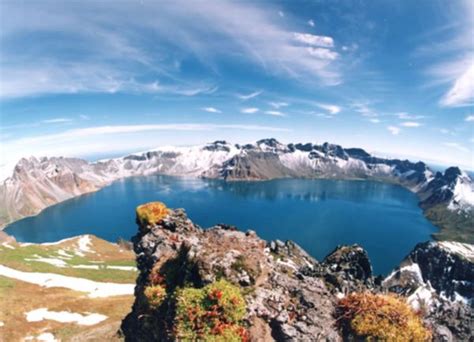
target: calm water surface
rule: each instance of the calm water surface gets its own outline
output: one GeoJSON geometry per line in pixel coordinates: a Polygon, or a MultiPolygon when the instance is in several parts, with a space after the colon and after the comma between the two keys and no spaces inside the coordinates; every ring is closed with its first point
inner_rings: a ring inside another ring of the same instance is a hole
{"type": "Polygon", "coordinates": [[[118,181],[98,192],[76,198],[46,209],[38,216],[24,219],[7,227],[6,232],[15,236],[19,242],[48,242],[86,233],[94,234],[109,241],[115,241],[120,237],[129,238],[136,233],[134,208],[138,205],[150,201],[159,200],[174,208],[180,207],[185,208],[190,218],[205,228],[218,223],[236,224],[241,230],[254,229],[264,239],[294,240],[315,257],[320,260],[338,245],[358,243],[368,251],[375,273],[388,273],[419,242],[429,240],[430,234],[437,229],[422,214],[414,194],[399,186],[367,181],[303,180],[277,180],[262,182],[236,182],[208,181],[160,176],[130,178],[118,181]]]}

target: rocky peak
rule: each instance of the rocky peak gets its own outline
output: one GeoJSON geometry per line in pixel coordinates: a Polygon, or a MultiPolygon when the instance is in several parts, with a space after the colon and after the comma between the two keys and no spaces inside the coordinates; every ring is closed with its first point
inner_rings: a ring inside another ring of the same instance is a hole
{"type": "Polygon", "coordinates": [[[245,320],[251,340],[301,340],[324,337],[335,341],[339,339],[332,315],[334,300],[322,279],[304,276],[299,270],[304,267],[315,268],[318,263],[295,244],[290,242],[284,243],[279,241],[268,243],[258,237],[253,231],[241,232],[230,226],[220,225],[204,230],[194,224],[188,219],[183,210],[169,210],[158,222],[150,223],[138,218],[139,232],[133,239],[140,274],[137,280],[136,299],[133,310],[123,322],[122,330],[127,340],[136,341],[172,340],[176,314],[173,310],[173,296],[167,297],[158,310],[151,310],[145,294],[155,279],[160,279],[168,292],[184,287],[201,288],[222,278],[239,287],[245,295],[246,309],[245,320]]]}
{"type": "Polygon", "coordinates": [[[267,152],[277,153],[282,152],[288,152],[288,147],[277,140],[273,138],[269,138],[265,139],[257,140],[256,144],[262,151],[267,152]]]}
{"type": "MultiPolygon", "coordinates": [[[[465,339],[473,334],[469,321],[472,317],[472,309],[457,297],[472,298],[473,263],[472,259],[473,245],[432,242],[418,245],[402,264],[380,284],[372,275],[372,268],[365,250],[359,246],[339,246],[320,263],[314,259],[295,243],[276,240],[267,242],[258,237],[254,231],[241,232],[236,227],[220,224],[204,230],[193,223],[182,209],[172,210],[160,203],[150,203],[137,209],[138,232],[133,241],[139,272],[135,293],[136,298],[132,311],[123,322],[122,330],[127,341],[164,341],[178,339],[182,325],[182,312],[176,308],[182,304],[182,293],[190,293],[196,296],[211,286],[228,283],[225,288],[241,293],[245,302],[245,312],[238,328],[243,340],[267,341],[314,340],[341,341],[344,337],[337,327],[336,308],[340,298],[354,292],[363,293],[367,291],[378,293],[389,290],[401,294],[415,307],[421,310],[419,298],[438,298],[432,309],[424,311],[426,324],[433,328],[434,338],[441,340],[465,339]]],[[[222,295],[216,292],[213,298],[222,295]]]]}
{"type": "Polygon", "coordinates": [[[383,280],[382,285],[385,290],[397,293],[407,297],[407,301],[416,309],[426,314],[425,320],[432,323],[439,340],[447,341],[462,340],[468,340],[473,337],[472,323],[474,319],[474,312],[472,308],[474,296],[474,245],[445,241],[440,242],[427,242],[418,244],[410,254],[402,261],[401,265],[383,280]]]}
{"type": "Polygon", "coordinates": [[[365,160],[371,157],[371,155],[364,150],[360,148],[348,148],[343,150],[345,150],[345,151],[350,157],[362,160],[365,160]]]}
{"type": "Polygon", "coordinates": [[[450,183],[454,182],[457,178],[459,176],[462,174],[461,170],[457,167],[450,167],[445,170],[444,175],[443,177],[446,183],[450,183]]]}
{"type": "Polygon", "coordinates": [[[203,149],[203,150],[212,151],[219,151],[230,152],[231,148],[230,149],[230,144],[224,140],[218,140],[204,146],[203,149]]]}

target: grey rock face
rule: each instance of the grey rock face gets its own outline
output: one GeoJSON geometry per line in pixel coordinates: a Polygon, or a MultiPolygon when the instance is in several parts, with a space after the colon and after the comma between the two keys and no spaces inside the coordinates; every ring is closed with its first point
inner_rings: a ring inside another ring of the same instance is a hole
{"type": "Polygon", "coordinates": [[[167,278],[171,287],[189,286],[200,287],[223,278],[240,287],[245,295],[247,310],[246,320],[251,339],[257,341],[313,341],[317,340],[338,341],[344,340],[338,330],[334,314],[336,302],[345,294],[355,291],[382,293],[390,290],[406,297],[408,301],[424,315],[426,324],[430,326],[437,341],[468,340],[472,337],[473,310],[471,306],[461,301],[455,293],[463,289],[463,293],[472,296],[464,283],[461,287],[458,283],[469,281],[474,267],[469,253],[474,246],[465,244],[437,243],[432,242],[418,245],[402,264],[380,284],[373,276],[371,264],[366,252],[359,246],[339,246],[320,263],[291,241],[263,241],[253,231],[241,232],[232,226],[220,225],[204,230],[190,221],[183,210],[174,210],[158,225],[146,226],[140,225],[138,234],[133,239],[139,272],[133,309],[122,324],[122,331],[127,341],[165,341],[172,338],[173,314],[172,305],[162,312],[150,312],[143,293],[144,289],[149,283],[152,270],[157,270],[167,278]],[[424,307],[420,306],[420,296],[429,300],[424,307]],[[446,298],[446,293],[454,293],[454,299],[446,298]]]}

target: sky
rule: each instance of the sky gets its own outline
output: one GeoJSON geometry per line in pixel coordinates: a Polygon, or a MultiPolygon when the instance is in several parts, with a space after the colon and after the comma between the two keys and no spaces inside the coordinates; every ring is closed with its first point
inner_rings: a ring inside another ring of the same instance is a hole
{"type": "Polygon", "coordinates": [[[304,1],[122,1],[37,1],[3,0],[0,5],[0,173],[9,173],[13,164],[22,157],[49,155],[73,156],[94,159],[144,150],[164,145],[192,145],[223,139],[235,143],[253,142],[261,138],[274,137],[283,142],[330,142],[349,147],[361,147],[376,155],[411,159],[474,170],[474,0],[368,1],[332,0],[304,1]]]}

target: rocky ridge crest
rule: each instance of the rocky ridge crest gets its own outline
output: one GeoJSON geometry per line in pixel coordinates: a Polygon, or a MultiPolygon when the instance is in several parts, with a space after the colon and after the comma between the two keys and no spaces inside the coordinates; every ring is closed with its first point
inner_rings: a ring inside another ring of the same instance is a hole
{"type": "Polygon", "coordinates": [[[208,229],[202,229],[191,221],[182,209],[168,211],[159,222],[145,223],[139,220],[139,231],[133,240],[139,274],[135,291],[136,299],[132,311],[123,322],[122,331],[127,341],[166,341],[174,339],[175,309],[172,299],[166,299],[159,310],[151,310],[144,291],[153,279],[159,276],[167,291],[182,287],[202,288],[219,280],[224,279],[239,287],[244,295],[246,306],[245,322],[251,341],[311,341],[316,340],[341,341],[344,337],[338,329],[334,310],[339,299],[352,292],[370,291],[376,293],[395,292],[407,298],[408,302],[424,315],[426,324],[432,329],[435,340],[443,341],[466,340],[473,337],[472,281],[473,261],[464,251],[472,249],[473,245],[459,244],[453,249],[451,244],[432,242],[417,246],[395,271],[385,279],[373,276],[370,261],[365,251],[359,246],[339,246],[320,263],[293,242],[272,241],[267,242],[258,237],[254,231],[241,232],[234,227],[222,224],[208,229]],[[416,274],[401,275],[408,270],[416,270],[416,274]]]}

